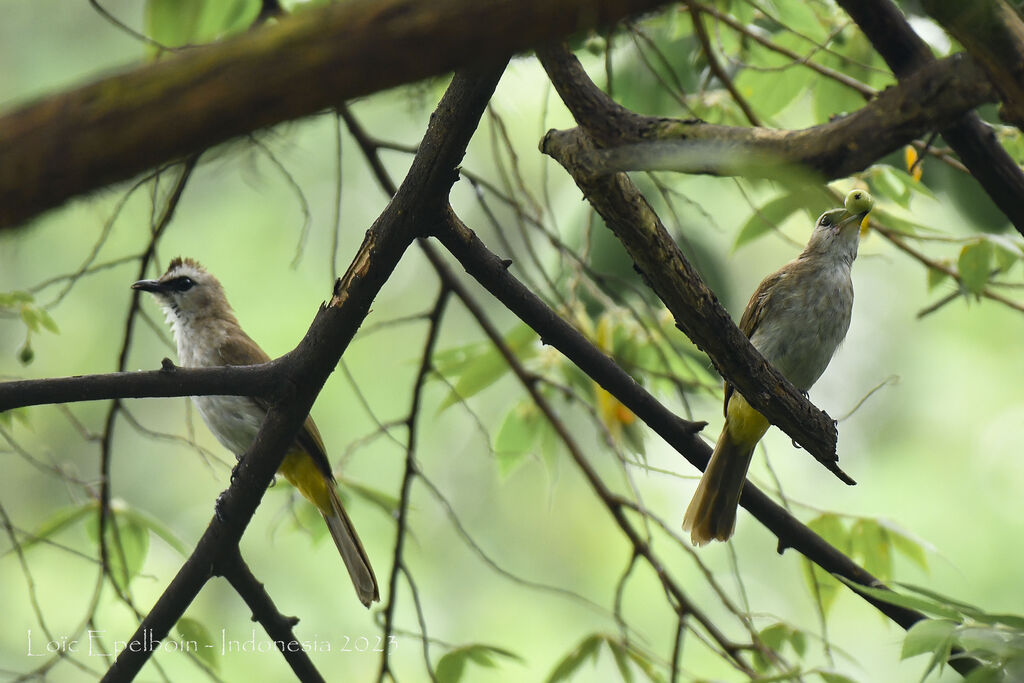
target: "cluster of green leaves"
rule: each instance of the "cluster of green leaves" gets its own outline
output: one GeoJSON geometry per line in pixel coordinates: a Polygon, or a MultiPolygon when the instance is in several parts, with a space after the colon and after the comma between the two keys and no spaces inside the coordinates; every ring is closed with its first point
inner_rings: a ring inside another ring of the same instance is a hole
{"type": "Polygon", "coordinates": [[[1024,617],[1019,615],[992,613],[926,589],[906,584],[897,584],[905,593],[850,584],[855,589],[883,602],[915,610],[935,617],[919,621],[909,629],[903,643],[902,655],[904,659],[928,653],[932,656],[922,678],[926,678],[933,672],[941,672],[950,658],[975,660],[979,664],[964,679],[966,683],[1000,683],[1024,680],[1024,617]]]}
{"type": "Polygon", "coordinates": [[[32,335],[40,332],[44,329],[55,334],[60,333],[56,323],[46,310],[36,305],[32,294],[22,291],[0,292],[0,311],[18,315],[26,327],[26,339],[18,354],[19,361],[24,365],[31,363],[35,354],[31,344],[32,335]]]}
{"type": "MultiPolygon", "coordinates": [[[[642,326],[625,310],[603,312],[595,323],[580,311],[574,315],[581,329],[639,382],[659,391],[683,385],[692,389],[717,384],[700,351],[680,340],[669,315],[645,320],[642,326]]],[[[631,412],[558,352],[541,346],[535,331],[520,323],[504,336],[504,343],[530,371],[553,380],[549,383],[541,383],[538,388],[546,398],[555,401],[566,399],[565,387],[575,396],[593,405],[598,417],[615,440],[633,452],[644,454],[644,431],[631,412]]],[[[499,471],[504,477],[519,466],[528,455],[539,453],[551,467],[555,463],[560,443],[554,430],[531,400],[525,396],[511,405],[494,437],[493,446],[499,471]]],[[[449,395],[441,404],[442,410],[474,396],[495,384],[511,370],[498,348],[489,342],[482,341],[440,351],[434,357],[434,370],[452,386],[449,395]]]]}
{"type": "MultiPolygon", "coordinates": [[[[602,651],[606,650],[610,653],[624,682],[631,683],[635,680],[635,672],[639,671],[647,680],[660,683],[666,679],[647,653],[632,643],[618,636],[604,633],[594,633],[585,637],[558,662],[547,679],[547,683],[556,683],[569,680],[583,670],[586,663],[596,664],[602,651]]],[[[466,667],[471,663],[486,668],[494,668],[499,665],[496,659],[522,661],[521,657],[507,649],[483,644],[471,644],[452,649],[439,660],[434,673],[438,683],[458,683],[463,680],[471,680],[466,667]]]]}
{"type": "MultiPolygon", "coordinates": [[[[733,84],[759,117],[769,121],[799,101],[803,110],[809,110],[818,124],[838,114],[855,111],[864,105],[865,99],[858,91],[837,80],[824,76],[806,77],[809,62],[837,71],[872,88],[881,89],[893,83],[893,77],[861,32],[843,26],[846,19],[830,2],[795,0],[720,0],[712,4],[744,28],[738,29],[724,22],[715,22],[715,44],[729,63],[738,66],[733,84]],[[750,34],[760,36],[771,44],[766,45],[753,39],[750,34]],[[803,96],[810,98],[809,107],[804,107],[803,96]],[[784,50],[800,56],[797,60],[784,50]]],[[[676,21],[682,25],[677,30],[682,33],[692,33],[690,13],[679,13],[676,21]]],[[[721,103],[716,98],[707,104],[710,110],[719,107],[721,103]]]]}
{"type": "MultiPolygon", "coordinates": [[[[763,646],[772,652],[781,654],[789,649],[802,661],[807,652],[808,635],[803,631],[787,623],[775,622],[759,631],[758,639],[763,646]]],[[[809,675],[816,675],[824,683],[855,683],[854,679],[830,669],[817,668],[812,670],[785,672],[762,680],[803,680],[809,675]]],[[[753,666],[759,673],[768,674],[777,669],[777,665],[770,661],[763,651],[758,649],[753,651],[753,666]]]]}
{"type": "MultiPolygon", "coordinates": [[[[214,3],[207,0],[149,0],[146,4],[145,23],[147,35],[161,45],[170,48],[207,43],[245,30],[253,21],[259,12],[260,4],[258,0],[220,0],[214,3]]],[[[157,49],[152,45],[151,52],[157,49]]]]}
{"type": "MultiPolygon", "coordinates": [[[[917,221],[910,209],[911,200],[915,195],[935,200],[935,196],[926,185],[918,181],[908,172],[887,164],[875,164],[857,176],[859,182],[867,185],[876,200],[871,216],[880,220],[885,226],[906,234],[935,233],[934,229],[917,221]]],[[[841,207],[840,192],[832,192],[825,188],[815,189],[814,184],[783,182],[785,192],[759,206],[738,232],[733,248],[738,248],[761,237],[775,229],[797,212],[803,212],[811,223],[827,208],[841,207]]],[[[842,183],[844,189],[849,183],[842,183]]]]}
{"type": "MultiPolygon", "coordinates": [[[[1014,266],[1024,260],[1024,245],[1018,237],[989,233],[981,233],[964,240],[957,257],[938,260],[939,267],[928,267],[927,272],[928,289],[932,289],[951,278],[952,273],[959,275],[959,287],[963,294],[977,297],[1000,276],[1006,275],[1014,266]]],[[[937,201],[935,196],[927,186],[908,172],[887,164],[876,164],[857,176],[860,181],[868,185],[877,202],[870,218],[888,228],[912,236],[938,234],[936,228],[921,223],[911,210],[911,202],[914,196],[937,201]]],[[[794,187],[773,198],[757,208],[737,234],[734,248],[739,248],[775,229],[794,214],[803,211],[811,222],[829,202],[836,203],[833,196],[794,187]]]]}
{"type": "MultiPolygon", "coordinates": [[[[188,556],[189,550],[163,523],[138,509],[130,507],[121,500],[113,500],[105,528],[105,543],[108,551],[109,575],[119,589],[124,590],[140,572],[148,555],[150,534],[155,534],[184,557],[188,556]]],[[[28,538],[20,544],[23,552],[41,543],[54,541],[57,535],[77,527],[84,528],[86,535],[94,546],[99,547],[99,502],[92,500],[80,504],[60,509],[47,520],[28,538]]]]}
{"type": "MultiPolygon", "coordinates": [[[[243,32],[253,25],[261,9],[261,0],[147,0],[145,8],[145,24],[146,34],[161,47],[170,48],[201,45],[243,32]]],[[[287,13],[301,7],[328,3],[333,0],[283,0],[280,4],[287,13]]],[[[148,48],[151,55],[159,52],[161,48],[151,44],[148,48]]]]}
{"type": "MultiPolygon", "coordinates": [[[[506,649],[484,644],[471,644],[452,649],[439,660],[434,673],[434,677],[438,683],[459,683],[466,673],[468,664],[472,663],[485,668],[494,668],[498,665],[495,659],[499,658],[517,661],[523,661],[521,657],[506,649]]],[[[467,676],[465,680],[472,680],[472,676],[467,676]]]]}
{"type": "MultiPolygon", "coordinates": [[[[979,297],[996,276],[1004,275],[1024,259],[1024,249],[1018,241],[1001,235],[991,234],[984,234],[972,239],[961,247],[956,264],[956,271],[960,277],[960,287],[964,294],[979,297]]],[[[947,279],[950,275],[945,271],[931,267],[928,274],[928,284],[931,289],[947,279]]]]}
{"type": "MultiPolygon", "coordinates": [[[[882,581],[889,581],[893,576],[894,557],[900,554],[925,571],[928,569],[925,544],[893,526],[872,518],[856,517],[845,517],[825,512],[808,522],[808,526],[841,552],[860,564],[869,572],[882,581]]],[[[837,597],[842,586],[835,578],[809,561],[805,561],[805,577],[814,595],[819,596],[822,610],[827,613],[837,597]]]]}
{"type": "Polygon", "coordinates": [[[555,683],[568,680],[579,671],[587,661],[596,663],[603,646],[611,653],[623,681],[630,683],[634,680],[633,666],[651,681],[660,682],[665,680],[654,663],[648,655],[634,644],[618,636],[604,633],[595,633],[587,636],[558,663],[548,678],[546,683],[555,683]]]}

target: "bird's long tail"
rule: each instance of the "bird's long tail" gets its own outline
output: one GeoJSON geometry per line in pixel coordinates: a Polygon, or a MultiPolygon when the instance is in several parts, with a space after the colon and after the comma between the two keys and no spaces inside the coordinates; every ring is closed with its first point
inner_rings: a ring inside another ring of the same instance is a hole
{"type": "Polygon", "coordinates": [[[368,557],[351,521],[344,508],[338,495],[333,477],[325,476],[306,452],[297,448],[286,456],[279,470],[298,491],[318,508],[339,551],[360,601],[365,607],[380,599],[378,585],[368,557]]]}
{"type": "Polygon", "coordinates": [[[751,446],[733,443],[727,431],[723,430],[708,466],[688,507],[684,517],[683,529],[690,533],[693,545],[702,546],[713,540],[726,540],[731,536],[735,526],[738,502],[756,443],[751,446]]]}
{"type": "Polygon", "coordinates": [[[349,573],[359,599],[367,607],[373,602],[379,600],[379,588],[371,564],[351,521],[343,507],[333,482],[328,482],[331,506],[330,513],[321,510],[329,530],[349,573]]]}
{"type": "Polygon", "coordinates": [[[735,392],[729,402],[726,422],[710,460],[684,516],[683,529],[690,533],[693,545],[702,546],[713,540],[729,540],[735,527],[738,503],[756,445],[769,426],[767,420],[751,407],[741,395],[735,392]]]}

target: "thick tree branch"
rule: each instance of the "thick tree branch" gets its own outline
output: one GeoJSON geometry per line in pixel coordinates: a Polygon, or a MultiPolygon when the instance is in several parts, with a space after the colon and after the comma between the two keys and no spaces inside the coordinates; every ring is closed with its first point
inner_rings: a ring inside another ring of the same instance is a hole
{"type": "Polygon", "coordinates": [[[594,177],[621,171],[667,170],[680,172],[777,178],[789,168],[796,174],[816,173],[815,183],[852,175],[931,130],[945,128],[981,104],[995,100],[995,93],[978,64],[960,55],[925,66],[894,87],[890,87],[858,111],[803,130],[737,127],[638,115],[622,109],[607,99],[582,70],[560,61],[547,61],[560,80],[559,92],[588,133],[594,131],[600,149],[581,143],[581,129],[548,132],[543,150],[568,161],[581,172],[594,177]]]}
{"type": "Polygon", "coordinates": [[[111,399],[208,395],[243,395],[273,398],[291,368],[277,361],[255,366],[228,366],[204,368],[179,368],[166,359],[162,370],[134,372],[122,372],[54,378],[9,381],[0,383],[0,412],[14,408],[35,405],[111,399]]]}
{"type": "Polygon", "coordinates": [[[280,613],[266,589],[255,577],[241,555],[237,546],[231,546],[217,558],[217,564],[214,571],[224,577],[241,597],[252,612],[252,619],[262,625],[300,681],[316,683],[324,680],[313,664],[308,654],[298,643],[293,631],[294,625],[299,621],[295,618],[289,618],[280,613]]]}
{"type": "Polygon", "coordinates": [[[433,0],[355,0],[300,12],[218,44],[180,51],[161,61],[29,104],[0,118],[0,145],[4,160],[0,167],[0,228],[10,227],[69,198],[130,177],[142,171],[261,128],[314,113],[345,100],[450,71],[459,66],[486,63],[578,31],[611,24],[627,16],[656,8],[663,0],[433,0]]]}
{"type": "Polygon", "coordinates": [[[235,548],[281,461],[321,389],[369,311],[374,298],[393,271],[404,252],[430,219],[430,210],[446,200],[459,162],[503,70],[503,65],[478,73],[458,73],[434,114],[408,176],[396,196],[370,230],[344,278],[337,282],[331,302],[321,307],[305,337],[294,350],[279,360],[291,366],[290,378],[271,407],[254,442],[237,466],[231,486],[219,499],[218,510],[195,549],[103,679],[107,681],[131,681],[153,652],[143,643],[156,643],[164,638],[211,575],[219,557],[235,548]]]}
{"type": "MultiPolygon", "coordinates": [[[[1019,201],[1024,195],[1024,172],[1009,155],[977,113],[969,112],[960,121],[940,131],[944,138],[998,207],[1009,219],[1020,233],[1024,235],[1024,202],[1019,201]]],[[[839,4],[857,24],[899,79],[908,78],[913,72],[935,60],[928,46],[916,33],[896,6],[889,0],[836,0],[839,4]]]]}
{"type": "MultiPolygon", "coordinates": [[[[738,389],[754,407],[793,438],[827,468],[848,485],[856,483],[838,467],[836,453],[837,433],[835,425],[826,413],[817,409],[756,351],[682,253],[644,197],[626,175],[621,173],[595,178],[580,173],[568,159],[556,158],[570,173],[587,198],[628,251],[635,265],[674,316],[678,327],[708,355],[721,375],[738,389]]],[[[537,51],[540,59],[560,94],[572,88],[560,78],[567,71],[583,72],[580,63],[564,47],[547,47],[537,51]]],[[[567,104],[575,115],[571,98],[567,104]]],[[[556,151],[542,146],[550,154],[556,151]]]]}

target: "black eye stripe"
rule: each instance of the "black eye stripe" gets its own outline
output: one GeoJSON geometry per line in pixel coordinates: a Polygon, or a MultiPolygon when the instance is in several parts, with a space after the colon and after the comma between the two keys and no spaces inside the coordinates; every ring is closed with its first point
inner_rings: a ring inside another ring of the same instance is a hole
{"type": "Polygon", "coordinates": [[[184,292],[189,290],[196,284],[192,279],[187,276],[179,276],[168,281],[164,284],[167,288],[175,291],[184,292]]]}

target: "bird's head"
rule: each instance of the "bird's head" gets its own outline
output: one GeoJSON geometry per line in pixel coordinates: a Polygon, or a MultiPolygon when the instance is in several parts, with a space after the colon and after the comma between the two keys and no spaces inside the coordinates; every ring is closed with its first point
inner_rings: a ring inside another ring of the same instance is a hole
{"type": "Polygon", "coordinates": [[[837,208],[824,212],[818,219],[807,246],[804,255],[830,255],[849,264],[856,258],[861,224],[873,206],[873,199],[865,190],[853,190],[847,196],[844,208],[837,208]]]}
{"type": "Polygon", "coordinates": [[[140,280],[130,285],[135,289],[152,293],[166,313],[168,320],[177,329],[177,325],[186,325],[205,318],[216,318],[234,321],[235,319],[219,281],[194,259],[177,257],[171,261],[166,272],[158,279],[140,280]]]}

